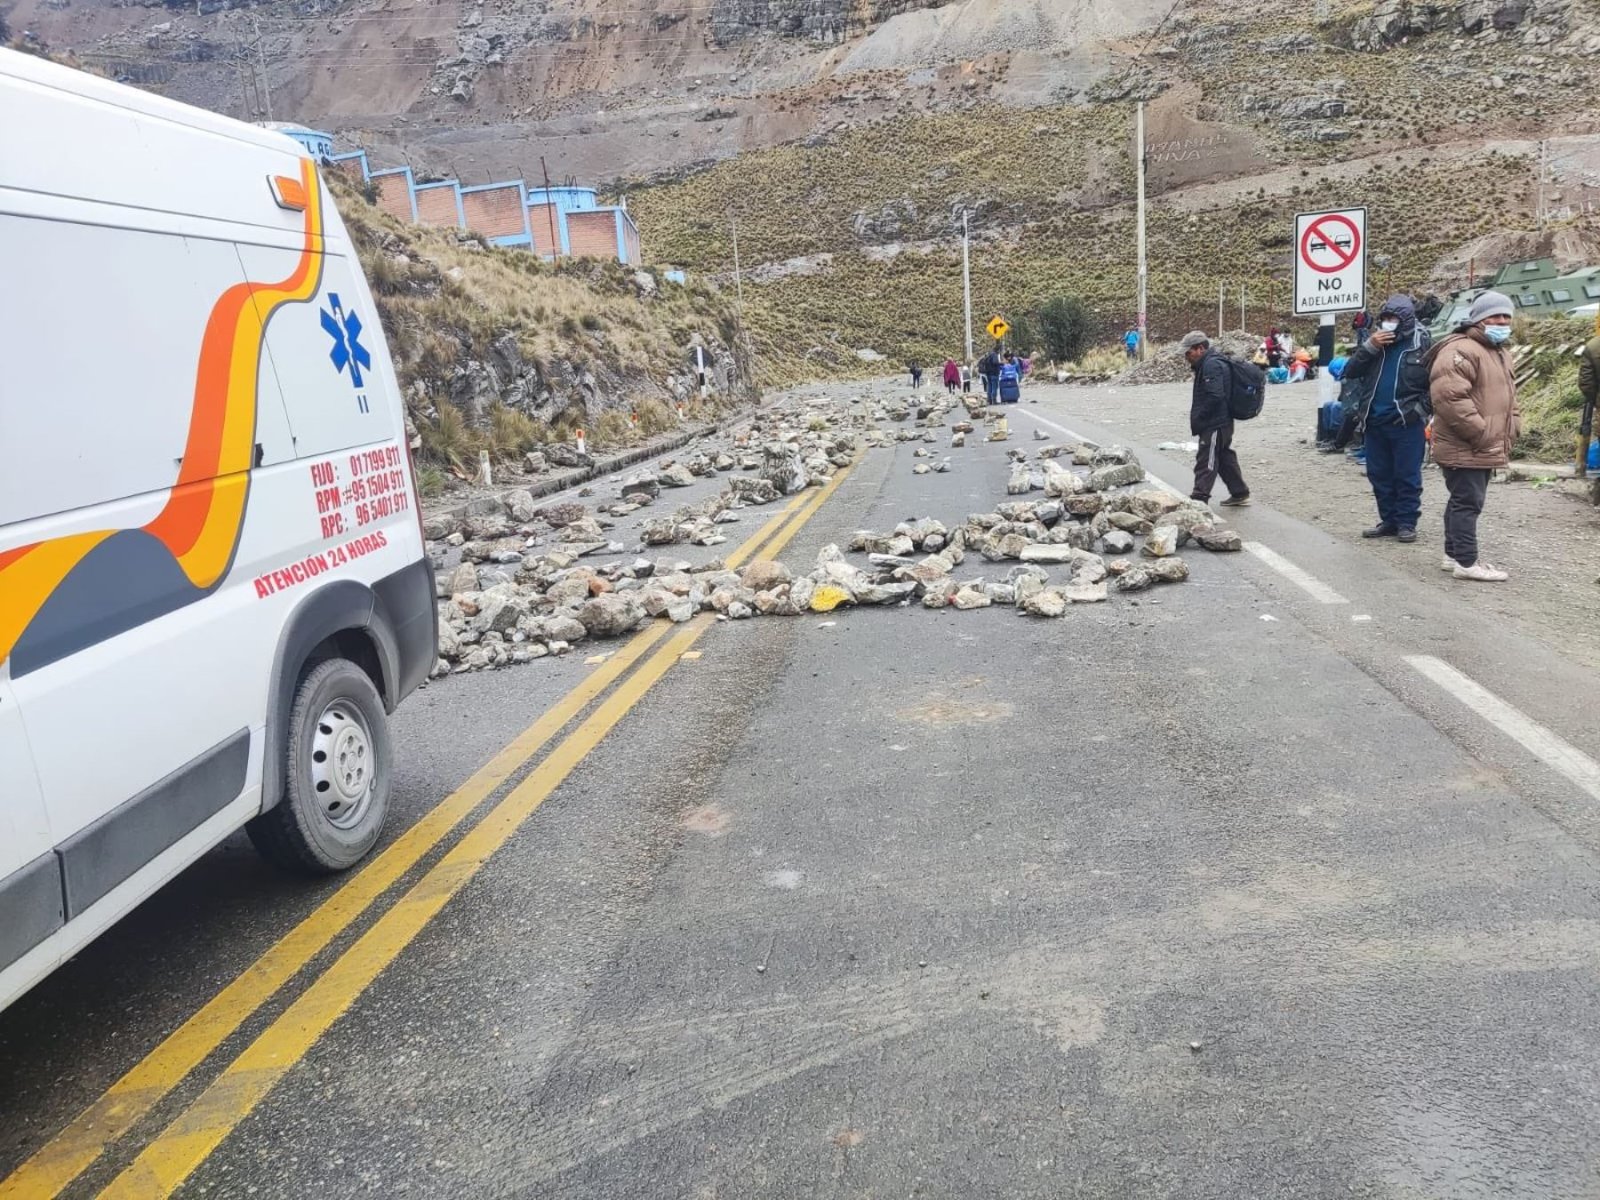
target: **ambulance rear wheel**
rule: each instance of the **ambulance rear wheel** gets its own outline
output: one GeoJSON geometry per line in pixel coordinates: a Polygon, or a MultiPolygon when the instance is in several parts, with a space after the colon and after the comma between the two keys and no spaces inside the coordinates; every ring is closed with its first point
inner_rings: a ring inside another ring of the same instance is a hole
{"type": "Polygon", "coordinates": [[[247,826],[253,842],[263,855],[283,868],[304,873],[327,873],[345,870],[361,860],[378,840],[386,816],[392,780],[392,744],[382,701],[368,675],[359,667],[346,659],[331,659],[312,666],[298,686],[291,706],[285,757],[285,791],[279,803],[247,826]]]}

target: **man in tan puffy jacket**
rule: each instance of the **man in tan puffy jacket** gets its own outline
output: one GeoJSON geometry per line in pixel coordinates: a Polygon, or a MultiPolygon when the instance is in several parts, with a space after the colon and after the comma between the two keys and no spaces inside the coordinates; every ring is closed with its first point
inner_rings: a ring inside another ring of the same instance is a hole
{"type": "Polygon", "coordinates": [[[1508,465],[1510,451],[1521,429],[1511,357],[1505,346],[1511,334],[1513,304],[1507,295],[1489,290],[1474,300],[1464,324],[1432,348],[1428,357],[1430,394],[1433,410],[1433,460],[1440,466],[1449,494],[1444,514],[1446,557],[1442,565],[1458,579],[1489,582],[1505,581],[1508,574],[1479,559],[1476,525],[1484,503],[1492,470],[1508,465]]]}

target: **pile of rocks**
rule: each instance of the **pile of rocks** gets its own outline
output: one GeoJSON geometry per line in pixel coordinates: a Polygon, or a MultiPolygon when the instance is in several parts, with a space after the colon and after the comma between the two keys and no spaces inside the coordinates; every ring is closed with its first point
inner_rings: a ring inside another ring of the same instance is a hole
{"type": "MultiPolygon", "coordinates": [[[[1177,340],[1165,345],[1151,348],[1150,356],[1146,361],[1123,372],[1115,381],[1120,384],[1150,384],[1188,382],[1193,376],[1177,340]]],[[[1242,331],[1230,331],[1222,334],[1212,343],[1214,347],[1229,355],[1248,359],[1259,349],[1262,339],[1258,336],[1242,331]]]]}
{"type": "MultiPolygon", "coordinates": [[[[886,430],[882,422],[909,422],[912,406],[902,399],[803,402],[764,414],[725,445],[624,476],[597,513],[576,502],[539,506],[525,493],[473,503],[452,529],[430,520],[428,535],[458,552],[459,564],[440,575],[440,656],[435,674],[491,668],[564,653],[583,640],[623,636],[655,618],[683,623],[704,612],[729,620],[830,612],[842,606],[906,606],[966,610],[1006,604],[1029,616],[1061,617],[1071,605],[1105,602],[1113,592],[1135,592],[1188,578],[1188,567],[1176,552],[1190,542],[1213,552],[1241,549],[1239,534],[1219,528],[1210,507],[1145,485],[1144,469],[1126,448],[1040,443],[1033,454],[1012,448],[1007,501],[952,526],[931,517],[903,521],[887,532],[859,530],[844,549],[829,544],[805,575],[768,559],[734,570],[717,560],[703,565],[640,556],[630,561],[584,562],[594,556],[627,552],[610,534],[614,521],[658,502],[663,491],[736,470],[719,493],[642,524],[639,549],[684,542],[708,546],[727,540],[720,530],[745,506],[765,504],[825,479],[850,462],[858,439],[872,446],[939,437],[952,402],[941,395],[918,400],[915,426],[886,430]],[[984,572],[960,571],[965,565],[993,564],[984,572]],[[852,563],[846,554],[866,555],[865,564],[852,563]]],[[[952,436],[965,437],[973,423],[960,421],[952,436]]]]}

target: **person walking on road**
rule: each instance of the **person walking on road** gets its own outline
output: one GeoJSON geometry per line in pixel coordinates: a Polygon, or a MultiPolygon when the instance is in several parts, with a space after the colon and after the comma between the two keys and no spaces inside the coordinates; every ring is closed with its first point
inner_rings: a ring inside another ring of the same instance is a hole
{"type": "Polygon", "coordinates": [[[1357,348],[1361,347],[1371,334],[1372,320],[1367,310],[1363,308],[1357,311],[1351,320],[1357,348]]]}
{"type": "Polygon", "coordinates": [[[1001,362],[996,379],[999,403],[1004,404],[1018,403],[1020,399],[1020,388],[1023,375],[1022,368],[1012,353],[1008,351],[1001,362]]]}
{"type": "Polygon", "coordinates": [[[983,384],[987,404],[995,405],[1000,367],[1000,358],[997,352],[991,348],[979,361],[978,368],[983,384]]]}
{"type": "Polygon", "coordinates": [[[961,390],[963,394],[970,394],[972,389],[972,369],[970,364],[964,362],[960,366],[960,376],[961,390]]]}
{"type": "Polygon", "coordinates": [[[942,380],[948,393],[954,395],[959,388],[961,376],[960,368],[953,358],[947,358],[942,370],[942,380]]]}
{"type": "Polygon", "coordinates": [[[1194,375],[1189,428],[1199,441],[1192,498],[1208,502],[1219,474],[1230,494],[1219,503],[1223,506],[1240,507],[1250,504],[1250,490],[1242,475],[1237,455],[1231,445],[1234,428],[1230,405],[1232,371],[1225,357],[1213,348],[1204,331],[1194,330],[1180,340],[1180,348],[1194,375]]]}
{"type": "Polygon", "coordinates": [[[1431,412],[1427,355],[1431,342],[1427,329],[1417,321],[1412,299],[1399,294],[1388,297],[1378,315],[1377,329],[1350,356],[1344,368],[1342,393],[1352,402],[1357,428],[1363,431],[1367,474],[1376,501],[1379,523],[1361,533],[1365,539],[1395,537],[1402,543],[1414,542],[1421,509],[1422,466],[1426,453],[1426,425],[1431,412]]]}
{"type": "Polygon", "coordinates": [[[1131,328],[1126,331],[1123,340],[1127,358],[1131,361],[1138,359],[1140,339],[1137,329],[1131,328]]]}
{"type": "Polygon", "coordinates": [[[1480,559],[1476,525],[1485,501],[1492,470],[1508,465],[1510,451],[1521,429],[1511,357],[1505,346],[1511,335],[1513,303],[1503,292],[1487,291],[1473,301],[1465,323],[1431,349],[1428,360],[1433,419],[1433,459],[1440,467],[1450,496],[1444,511],[1445,559],[1441,565],[1459,580],[1494,582],[1507,580],[1508,574],[1480,559]]]}
{"type": "Polygon", "coordinates": [[[918,360],[912,359],[908,364],[908,369],[911,380],[911,385],[914,390],[920,389],[921,380],[923,371],[921,364],[918,360]]]}

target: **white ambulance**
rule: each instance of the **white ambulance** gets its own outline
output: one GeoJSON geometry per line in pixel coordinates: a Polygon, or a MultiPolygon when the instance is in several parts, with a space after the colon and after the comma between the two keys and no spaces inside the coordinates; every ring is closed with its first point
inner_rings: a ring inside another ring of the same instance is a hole
{"type": "Polygon", "coordinates": [[[0,1003],[3,1007],[241,825],[266,855],[297,870],[332,871],[353,865],[377,840],[388,803],[392,757],[386,718],[435,663],[435,587],[423,544],[399,390],[368,286],[316,164],[289,138],[18,53],[0,50],[0,1003]]]}

